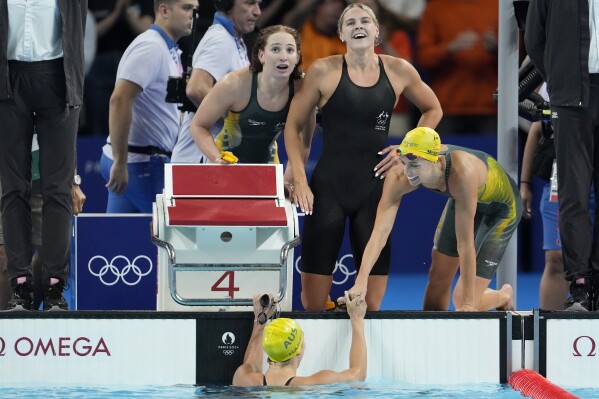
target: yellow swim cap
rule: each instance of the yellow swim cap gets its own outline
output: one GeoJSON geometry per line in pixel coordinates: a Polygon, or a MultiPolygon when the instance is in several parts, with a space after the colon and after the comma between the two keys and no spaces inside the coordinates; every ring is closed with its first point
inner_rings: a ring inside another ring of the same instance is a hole
{"type": "Polygon", "coordinates": [[[278,362],[284,362],[290,359],[299,353],[301,349],[303,341],[303,331],[297,322],[288,318],[277,318],[265,327],[263,339],[263,348],[271,360],[278,362]]]}
{"type": "Polygon", "coordinates": [[[432,162],[437,162],[441,146],[441,141],[437,132],[431,128],[425,127],[418,127],[408,132],[400,145],[397,149],[397,155],[402,156],[412,154],[432,162]]]}

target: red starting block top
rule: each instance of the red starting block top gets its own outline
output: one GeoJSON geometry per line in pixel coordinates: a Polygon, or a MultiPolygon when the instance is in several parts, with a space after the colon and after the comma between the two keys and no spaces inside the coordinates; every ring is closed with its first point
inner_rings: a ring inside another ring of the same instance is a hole
{"type": "Polygon", "coordinates": [[[192,226],[287,226],[287,217],[284,207],[276,207],[276,199],[236,199],[230,198],[208,199],[199,199],[177,198],[173,207],[168,207],[169,225],[192,226]]]}
{"type": "Polygon", "coordinates": [[[232,165],[225,166],[219,165],[181,165],[172,165],[172,197],[268,197],[277,198],[277,178],[275,165],[232,165]]]}

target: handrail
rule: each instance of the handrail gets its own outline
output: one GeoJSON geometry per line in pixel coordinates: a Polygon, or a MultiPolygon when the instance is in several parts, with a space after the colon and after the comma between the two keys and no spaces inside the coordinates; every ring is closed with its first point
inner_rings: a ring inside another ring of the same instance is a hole
{"type": "Polygon", "coordinates": [[[151,238],[154,244],[166,250],[169,261],[169,287],[172,299],[179,304],[186,306],[253,306],[252,299],[232,299],[184,298],[178,293],[176,283],[176,273],[180,271],[245,271],[249,270],[256,271],[274,271],[279,270],[280,274],[279,279],[279,283],[278,302],[282,301],[287,291],[287,260],[290,249],[300,244],[301,240],[299,234],[284,244],[281,249],[279,264],[267,263],[269,264],[215,264],[177,264],[175,251],[172,245],[152,233],[151,238]]]}

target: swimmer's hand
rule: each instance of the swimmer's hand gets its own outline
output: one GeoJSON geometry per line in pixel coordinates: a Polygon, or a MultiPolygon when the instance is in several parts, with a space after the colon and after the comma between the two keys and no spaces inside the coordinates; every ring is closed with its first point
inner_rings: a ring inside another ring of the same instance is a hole
{"type": "Polygon", "coordinates": [[[340,297],[338,300],[338,304],[345,304],[348,313],[351,318],[364,318],[366,312],[367,306],[365,299],[361,296],[356,295],[350,297],[350,293],[347,291],[345,291],[344,297],[340,297]]]}
{"type": "MultiPolygon", "coordinates": [[[[351,298],[352,298],[360,296],[365,299],[367,292],[367,280],[363,283],[358,280],[360,279],[356,279],[356,280],[353,287],[348,291],[350,299],[351,298]]],[[[343,298],[338,298],[341,299],[343,298]]]]}
{"type": "Polygon", "coordinates": [[[392,167],[400,163],[399,158],[396,153],[397,145],[392,145],[385,148],[378,153],[378,155],[384,157],[375,167],[374,170],[375,177],[382,179],[384,178],[392,167]]]}
{"type": "Polygon", "coordinates": [[[301,211],[306,215],[311,215],[313,211],[314,196],[307,182],[295,181],[293,185],[293,191],[290,198],[291,201],[295,206],[300,207],[301,211]]]}

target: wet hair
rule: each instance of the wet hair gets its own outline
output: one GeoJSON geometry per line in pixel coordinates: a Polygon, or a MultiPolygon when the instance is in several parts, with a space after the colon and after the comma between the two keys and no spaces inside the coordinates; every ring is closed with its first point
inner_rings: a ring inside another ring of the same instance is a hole
{"type": "Polygon", "coordinates": [[[260,50],[265,51],[267,41],[270,36],[275,33],[282,32],[290,34],[294,39],[296,47],[296,51],[298,54],[298,62],[291,74],[290,79],[294,80],[303,77],[303,71],[301,67],[302,60],[301,45],[301,37],[298,31],[288,26],[282,25],[274,25],[262,29],[259,34],[252,50],[250,66],[249,68],[252,73],[258,73],[263,70],[263,66],[259,59],[258,55],[260,50]]]}
{"type": "Polygon", "coordinates": [[[373,10],[368,6],[364,4],[360,3],[352,3],[345,8],[342,13],[339,19],[337,25],[337,30],[339,35],[342,30],[343,21],[345,16],[348,11],[354,8],[359,8],[366,12],[372,19],[375,25],[379,25],[378,20],[373,10]]]}
{"type": "Polygon", "coordinates": [[[278,362],[274,360],[273,360],[269,357],[267,357],[267,363],[270,365],[276,364],[283,367],[289,365],[289,364],[293,358],[290,359],[283,362],[278,362]]]}

